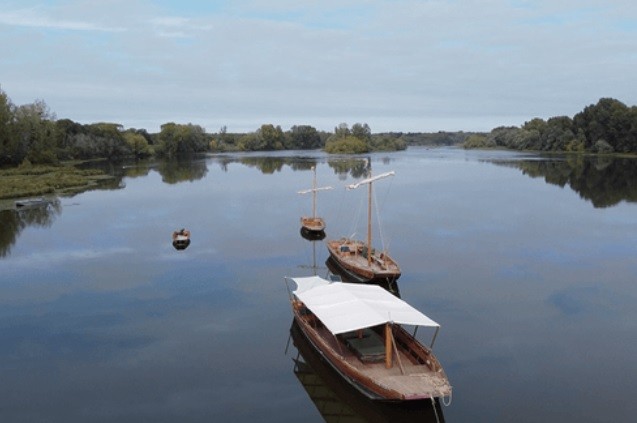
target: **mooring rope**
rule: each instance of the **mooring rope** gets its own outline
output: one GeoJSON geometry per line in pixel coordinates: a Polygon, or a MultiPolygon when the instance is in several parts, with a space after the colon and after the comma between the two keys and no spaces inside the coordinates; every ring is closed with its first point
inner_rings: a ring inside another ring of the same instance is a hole
{"type": "Polygon", "coordinates": [[[430,397],[432,404],[432,405],[436,419],[436,422],[439,423],[440,423],[439,417],[437,411],[435,402],[434,397],[430,397]]]}

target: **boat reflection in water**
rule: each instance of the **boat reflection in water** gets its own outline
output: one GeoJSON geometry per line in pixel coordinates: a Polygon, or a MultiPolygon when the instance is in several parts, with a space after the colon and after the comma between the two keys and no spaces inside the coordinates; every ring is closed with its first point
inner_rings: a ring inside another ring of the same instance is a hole
{"type": "Polygon", "coordinates": [[[354,423],[361,422],[445,422],[439,399],[429,399],[399,402],[387,402],[371,400],[349,384],[331,367],[311,345],[302,332],[296,321],[293,321],[290,331],[291,337],[298,354],[293,360],[294,364],[293,371],[314,404],[326,422],[349,422],[354,423]]]}
{"type": "Polygon", "coordinates": [[[335,259],[330,255],[325,262],[326,266],[331,273],[339,276],[343,282],[354,283],[363,283],[374,284],[378,285],[382,287],[400,299],[400,293],[398,283],[396,279],[390,280],[376,280],[372,282],[364,282],[359,279],[352,277],[352,274],[343,269],[335,259]]]}
{"type": "Polygon", "coordinates": [[[301,236],[306,240],[311,241],[317,241],[322,240],[326,237],[326,233],[322,230],[318,231],[309,230],[305,227],[301,227],[300,232],[301,236]]]}

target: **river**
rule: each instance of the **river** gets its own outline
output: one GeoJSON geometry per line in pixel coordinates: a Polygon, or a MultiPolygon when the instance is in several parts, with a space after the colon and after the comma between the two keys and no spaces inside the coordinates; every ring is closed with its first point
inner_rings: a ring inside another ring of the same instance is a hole
{"type": "Polygon", "coordinates": [[[406,151],[337,158],[317,151],[301,152],[222,154],[175,162],[147,162],[104,165],[115,178],[108,184],[35,209],[0,211],[0,421],[13,422],[310,422],[327,420],[340,413],[353,421],[359,414],[348,398],[336,412],[340,391],[318,384],[330,394],[328,403],[314,400],[299,376],[298,353],[289,337],[292,317],[283,276],[326,275],[327,249],[322,241],[308,241],[299,234],[299,216],[311,213],[311,197],[296,192],[312,187],[312,166],[316,166],[318,184],[336,188],[318,193],[318,212],[327,222],[327,237],[364,236],[365,190],[348,191],[343,187],[362,178],[369,165],[374,174],[393,170],[397,174],[374,185],[379,224],[373,238],[378,248],[386,246],[403,270],[398,282],[401,297],[442,325],[434,349],[453,386],[453,400],[434,417],[449,422],[586,422],[631,421],[636,418],[637,358],[637,159],[592,158],[446,148],[410,148],[406,151]],[[191,243],[184,251],[173,248],[170,234],[180,227],[191,230],[191,243]]]}

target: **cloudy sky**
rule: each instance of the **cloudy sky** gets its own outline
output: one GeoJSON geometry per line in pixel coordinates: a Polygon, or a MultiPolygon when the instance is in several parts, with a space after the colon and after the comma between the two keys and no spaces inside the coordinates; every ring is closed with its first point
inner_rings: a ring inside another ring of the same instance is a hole
{"type": "Polygon", "coordinates": [[[630,106],[637,104],[637,2],[633,0],[328,0],[317,1],[289,0],[214,1],[210,0],[0,0],[0,87],[16,106],[42,99],[57,116],[83,123],[107,121],[155,132],[166,122],[198,124],[213,133],[226,125],[228,132],[251,132],[268,122],[287,130],[294,125],[310,125],[330,132],[340,123],[367,123],[373,132],[391,131],[488,130],[501,125],[520,125],[534,117],[571,116],[603,97],[613,97],[630,106]]]}

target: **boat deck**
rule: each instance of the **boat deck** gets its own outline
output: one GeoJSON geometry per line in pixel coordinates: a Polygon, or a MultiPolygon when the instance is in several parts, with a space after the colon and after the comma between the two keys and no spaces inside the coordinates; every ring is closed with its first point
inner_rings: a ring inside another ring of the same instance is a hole
{"type": "Polygon", "coordinates": [[[343,360],[358,371],[374,381],[378,385],[384,388],[399,392],[407,399],[411,399],[446,396],[450,395],[451,389],[446,377],[442,371],[433,371],[428,365],[418,363],[400,349],[398,359],[394,354],[393,366],[387,369],[384,361],[367,362],[361,361],[358,355],[346,346],[329,332],[325,327],[313,328],[319,336],[328,344],[330,348],[341,356],[343,360]]]}
{"type": "Polygon", "coordinates": [[[360,241],[345,239],[328,241],[328,248],[331,255],[345,267],[351,269],[359,269],[370,277],[380,278],[397,279],[400,275],[401,271],[398,265],[389,255],[372,251],[371,255],[371,259],[368,263],[367,250],[364,243],[360,241]]]}

